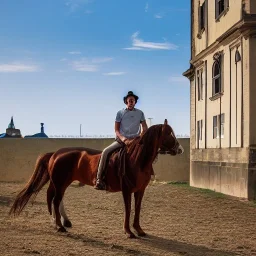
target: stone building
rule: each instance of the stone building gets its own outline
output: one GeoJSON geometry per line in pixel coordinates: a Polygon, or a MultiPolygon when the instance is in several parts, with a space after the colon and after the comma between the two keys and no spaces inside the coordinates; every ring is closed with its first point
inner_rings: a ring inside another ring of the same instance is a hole
{"type": "Polygon", "coordinates": [[[256,68],[256,0],[191,0],[191,51],[190,68],[182,74],[190,80],[191,127],[190,132],[190,185],[196,187],[207,188],[227,194],[250,199],[256,199],[256,68]]]}

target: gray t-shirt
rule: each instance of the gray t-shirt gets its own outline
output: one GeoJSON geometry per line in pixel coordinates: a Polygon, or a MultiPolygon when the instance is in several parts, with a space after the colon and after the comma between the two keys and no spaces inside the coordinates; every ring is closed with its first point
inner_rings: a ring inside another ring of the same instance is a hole
{"type": "Polygon", "coordinates": [[[116,117],[116,122],[120,122],[120,134],[127,138],[132,138],[137,137],[140,135],[141,129],[140,123],[146,120],[143,112],[140,110],[135,108],[131,111],[125,108],[123,109],[118,111],[116,117]]]}

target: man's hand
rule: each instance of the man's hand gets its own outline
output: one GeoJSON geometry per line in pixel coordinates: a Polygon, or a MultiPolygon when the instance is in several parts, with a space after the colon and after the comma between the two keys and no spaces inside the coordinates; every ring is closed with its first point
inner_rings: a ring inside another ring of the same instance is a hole
{"type": "Polygon", "coordinates": [[[126,138],[125,141],[122,141],[126,144],[124,145],[129,145],[133,140],[134,139],[130,139],[126,138]]]}
{"type": "Polygon", "coordinates": [[[122,140],[125,145],[128,145],[129,144],[131,140],[127,138],[124,138],[124,140],[122,140]]]}
{"type": "Polygon", "coordinates": [[[127,145],[127,143],[129,140],[123,136],[121,135],[119,135],[118,138],[117,142],[118,140],[120,144],[124,143],[122,144],[127,145]]]}

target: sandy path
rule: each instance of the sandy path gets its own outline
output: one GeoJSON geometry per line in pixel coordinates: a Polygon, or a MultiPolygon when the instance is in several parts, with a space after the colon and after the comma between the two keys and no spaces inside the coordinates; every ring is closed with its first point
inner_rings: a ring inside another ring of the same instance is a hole
{"type": "Polygon", "coordinates": [[[0,247],[1,255],[55,255],[143,255],[147,256],[156,255],[217,256],[246,255],[256,255],[256,208],[254,203],[240,200],[183,186],[156,183],[149,186],[146,191],[142,206],[141,225],[148,236],[144,238],[132,239],[127,239],[123,232],[123,205],[121,193],[108,193],[97,191],[90,187],[80,187],[73,185],[69,187],[64,200],[67,212],[74,226],[63,234],[57,233],[51,224],[46,204],[46,186],[38,195],[33,206],[29,203],[20,216],[14,219],[8,217],[11,201],[24,184],[8,183],[0,183],[0,221],[1,225],[0,234],[0,247]]]}

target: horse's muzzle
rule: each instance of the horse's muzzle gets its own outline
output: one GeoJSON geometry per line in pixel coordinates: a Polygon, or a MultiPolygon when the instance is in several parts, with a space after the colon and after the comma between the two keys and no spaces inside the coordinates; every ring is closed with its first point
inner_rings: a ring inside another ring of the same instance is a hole
{"type": "Polygon", "coordinates": [[[184,153],[184,149],[180,144],[177,150],[177,154],[183,154],[184,153]]]}
{"type": "Polygon", "coordinates": [[[161,149],[157,152],[160,154],[169,154],[174,156],[179,154],[183,154],[184,152],[184,148],[180,145],[175,149],[168,150],[162,149],[161,149]]]}

